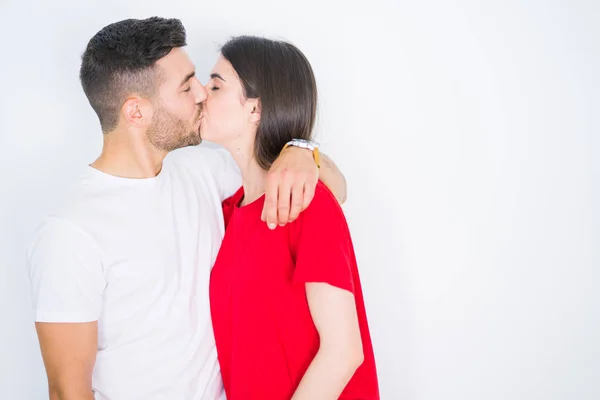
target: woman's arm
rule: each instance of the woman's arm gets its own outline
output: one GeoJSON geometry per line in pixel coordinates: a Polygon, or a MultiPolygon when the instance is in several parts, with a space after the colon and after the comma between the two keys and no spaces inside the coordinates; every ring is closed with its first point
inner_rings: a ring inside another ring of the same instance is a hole
{"type": "Polygon", "coordinates": [[[357,369],[363,362],[363,352],[354,296],[351,292],[333,286],[326,283],[306,283],[306,294],[312,318],[318,332],[320,340],[320,346],[316,355],[302,379],[294,395],[291,400],[333,400],[338,399],[343,390],[357,369]]]}

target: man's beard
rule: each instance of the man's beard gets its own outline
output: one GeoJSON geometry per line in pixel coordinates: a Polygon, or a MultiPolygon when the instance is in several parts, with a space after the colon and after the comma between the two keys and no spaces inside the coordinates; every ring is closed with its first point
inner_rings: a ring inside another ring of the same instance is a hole
{"type": "MultiPolygon", "coordinates": [[[[161,107],[157,111],[152,124],[148,129],[147,133],[147,137],[151,144],[160,150],[169,152],[182,147],[198,145],[201,141],[199,131],[199,127],[196,131],[193,126],[190,127],[188,122],[178,118],[161,107]]],[[[202,111],[201,105],[194,120],[194,126],[199,119],[202,111]]]]}

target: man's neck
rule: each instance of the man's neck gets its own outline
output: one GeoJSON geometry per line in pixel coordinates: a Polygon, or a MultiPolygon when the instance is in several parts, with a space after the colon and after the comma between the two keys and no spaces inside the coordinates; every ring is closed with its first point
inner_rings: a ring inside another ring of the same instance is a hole
{"type": "Polygon", "coordinates": [[[103,147],[101,155],[90,166],[111,175],[127,178],[139,179],[156,177],[162,168],[162,163],[167,153],[166,151],[161,151],[157,149],[145,140],[137,141],[132,139],[133,135],[128,135],[124,132],[119,132],[115,131],[105,135],[103,147]]]}

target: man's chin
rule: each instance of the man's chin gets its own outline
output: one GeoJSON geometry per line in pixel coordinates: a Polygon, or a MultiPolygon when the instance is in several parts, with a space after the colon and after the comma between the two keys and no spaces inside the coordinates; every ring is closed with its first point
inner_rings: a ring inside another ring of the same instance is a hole
{"type": "Polygon", "coordinates": [[[175,148],[182,148],[199,145],[202,141],[202,140],[198,134],[192,134],[194,135],[190,135],[180,142],[178,146],[175,148]]]}
{"type": "Polygon", "coordinates": [[[199,131],[199,136],[198,134],[200,141],[201,142],[205,140],[209,140],[210,142],[210,140],[207,134],[206,133],[206,132],[199,131]]]}
{"type": "Polygon", "coordinates": [[[188,146],[194,146],[199,145],[202,141],[202,139],[199,134],[197,134],[190,138],[190,139],[188,142],[188,146]]]}

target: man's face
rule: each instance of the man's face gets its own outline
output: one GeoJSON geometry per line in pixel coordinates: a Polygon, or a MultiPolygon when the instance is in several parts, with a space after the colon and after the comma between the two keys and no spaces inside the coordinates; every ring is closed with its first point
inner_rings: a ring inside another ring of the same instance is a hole
{"type": "Polygon", "coordinates": [[[149,141],[156,147],[165,151],[171,151],[185,146],[196,145],[200,143],[200,130],[202,103],[206,98],[206,90],[195,76],[195,68],[185,50],[181,48],[174,48],[171,52],[156,63],[161,79],[158,95],[153,102],[155,107],[151,125],[148,129],[147,134],[149,141]]]}

